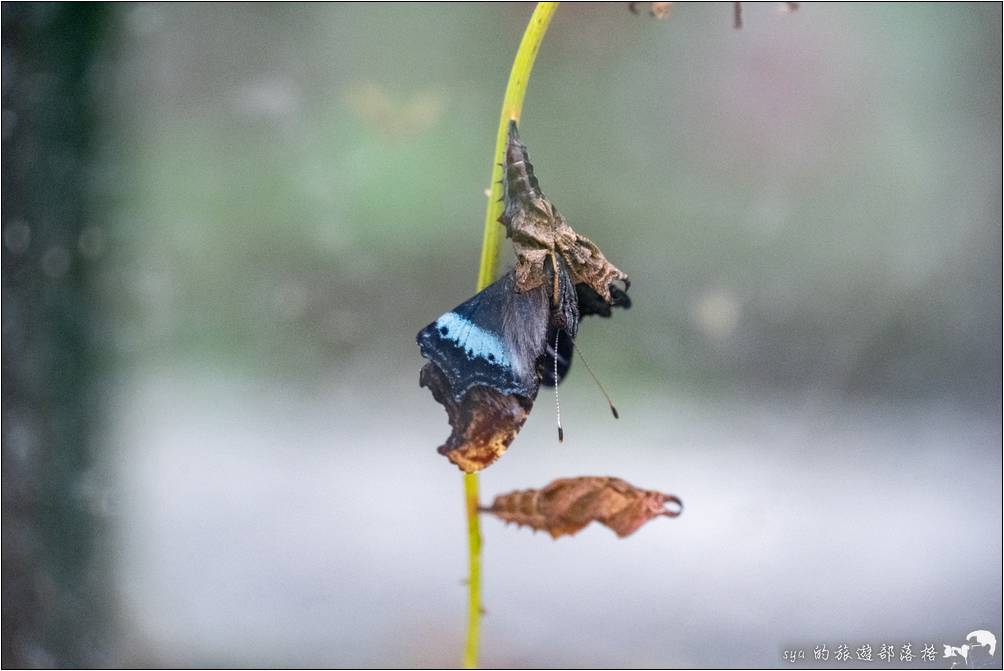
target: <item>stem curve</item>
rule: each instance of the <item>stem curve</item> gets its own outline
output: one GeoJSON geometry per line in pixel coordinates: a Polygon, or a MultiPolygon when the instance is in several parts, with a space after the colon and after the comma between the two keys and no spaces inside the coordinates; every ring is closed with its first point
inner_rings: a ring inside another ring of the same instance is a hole
{"type": "MultiPolygon", "coordinates": [[[[502,227],[498,222],[503,206],[501,201],[503,170],[502,165],[510,120],[520,120],[528,83],[540,45],[559,3],[555,2],[538,2],[519,45],[510,74],[503,101],[492,164],[491,186],[488,198],[478,278],[476,291],[481,291],[493,281],[497,273],[499,256],[504,238],[502,227]]],[[[479,515],[479,479],[477,473],[465,473],[464,478],[465,506],[467,521],[469,559],[467,632],[463,658],[463,668],[476,668],[478,661],[481,613],[481,536],[479,515]]]]}

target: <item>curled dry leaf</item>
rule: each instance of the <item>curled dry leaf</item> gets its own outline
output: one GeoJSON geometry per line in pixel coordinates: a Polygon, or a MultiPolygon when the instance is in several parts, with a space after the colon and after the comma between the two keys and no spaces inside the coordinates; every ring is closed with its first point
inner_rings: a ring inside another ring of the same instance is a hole
{"type": "Polygon", "coordinates": [[[649,520],[657,516],[676,517],[682,512],[682,502],[676,496],[638,488],[616,477],[578,477],[555,480],[542,489],[523,490],[497,496],[491,506],[481,508],[482,512],[492,513],[504,521],[529,526],[535,530],[546,530],[553,538],[576,533],[592,521],[596,521],[610,528],[620,537],[627,537],[649,520]]]}
{"type": "Polygon", "coordinates": [[[519,139],[516,121],[511,121],[505,156],[505,208],[499,220],[506,228],[507,234],[512,240],[517,259],[515,272],[517,291],[527,291],[540,287],[553,280],[554,273],[548,270],[559,266],[558,260],[563,261],[574,285],[585,283],[608,304],[613,302],[610,286],[612,282],[619,281],[629,286],[628,276],[608,261],[597,245],[587,238],[575,232],[557,209],[542,193],[529,161],[526,148],[519,139]]]}

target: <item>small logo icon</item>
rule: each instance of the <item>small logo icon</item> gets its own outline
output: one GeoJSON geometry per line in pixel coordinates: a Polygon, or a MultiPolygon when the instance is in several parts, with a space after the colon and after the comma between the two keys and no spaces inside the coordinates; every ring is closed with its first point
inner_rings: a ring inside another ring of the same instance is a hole
{"type": "Polygon", "coordinates": [[[995,655],[997,641],[995,635],[989,631],[985,630],[978,630],[970,633],[966,637],[971,647],[986,647],[988,653],[991,657],[995,655]]]}
{"type": "Polygon", "coordinates": [[[996,636],[992,632],[985,630],[976,630],[969,633],[966,637],[966,643],[955,646],[948,644],[944,644],[943,659],[956,658],[950,668],[955,668],[959,663],[958,659],[962,659],[962,664],[967,668],[979,668],[987,661],[995,655],[997,642],[996,636]]]}

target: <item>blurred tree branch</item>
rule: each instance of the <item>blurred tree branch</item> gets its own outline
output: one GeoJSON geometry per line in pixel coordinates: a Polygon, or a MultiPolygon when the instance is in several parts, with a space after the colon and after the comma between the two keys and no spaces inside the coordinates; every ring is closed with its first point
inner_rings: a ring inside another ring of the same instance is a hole
{"type": "Polygon", "coordinates": [[[108,14],[107,6],[99,4],[4,3],[2,8],[4,57],[2,209],[3,227],[3,357],[2,368],[3,422],[3,668],[106,666],[107,646],[102,643],[108,612],[103,603],[105,574],[96,552],[101,526],[84,476],[91,464],[89,437],[96,413],[94,399],[95,342],[90,331],[96,311],[91,290],[92,262],[88,256],[87,187],[92,153],[95,64],[108,14]]]}

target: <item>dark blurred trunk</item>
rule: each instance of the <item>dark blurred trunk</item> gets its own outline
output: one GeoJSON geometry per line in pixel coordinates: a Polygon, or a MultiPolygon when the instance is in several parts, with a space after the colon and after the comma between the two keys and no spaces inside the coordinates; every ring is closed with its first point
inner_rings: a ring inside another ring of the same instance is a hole
{"type": "Polygon", "coordinates": [[[104,625],[108,611],[102,604],[104,571],[95,551],[101,528],[94,510],[93,486],[86,484],[91,461],[89,439],[93,416],[93,351],[88,334],[93,324],[93,303],[89,289],[94,254],[86,217],[86,197],[93,119],[89,82],[106,8],[95,4],[2,4],[3,91],[3,152],[2,185],[3,250],[2,337],[3,622],[2,663],[4,667],[92,666],[105,664],[104,625]]]}

